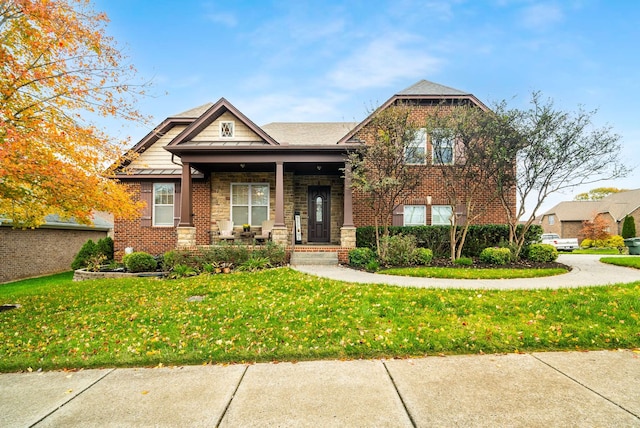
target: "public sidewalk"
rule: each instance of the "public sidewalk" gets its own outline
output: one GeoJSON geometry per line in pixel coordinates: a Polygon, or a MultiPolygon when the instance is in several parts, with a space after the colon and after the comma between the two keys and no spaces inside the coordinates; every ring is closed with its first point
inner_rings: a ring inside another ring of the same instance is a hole
{"type": "Polygon", "coordinates": [[[640,354],[626,350],[585,352],[433,357],[402,360],[321,361],[276,364],[193,366],[166,368],[110,369],[0,375],[0,426],[5,427],[276,427],[326,427],[333,426],[366,427],[458,426],[517,427],[640,427],[640,354]]]}

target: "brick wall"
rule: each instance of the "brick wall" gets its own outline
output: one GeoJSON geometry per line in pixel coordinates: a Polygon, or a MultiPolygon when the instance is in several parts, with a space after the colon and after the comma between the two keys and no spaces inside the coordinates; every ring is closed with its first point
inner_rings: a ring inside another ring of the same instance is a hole
{"type": "Polygon", "coordinates": [[[52,229],[47,228],[19,230],[8,227],[0,227],[0,283],[25,278],[67,271],[71,270],[71,264],[75,256],[86,241],[90,239],[96,241],[107,236],[107,231],[52,229]]]}
{"type": "MultiPolygon", "coordinates": [[[[402,205],[427,205],[427,196],[431,196],[431,205],[448,205],[442,175],[439,169],[448,166],[433,166],[429,163],[432,147],[428,139],[427,144],[427,164],[415,167],[423,169],[421,185],[413,192],[411,197],[403,201],[402,205]]],[[[488,208],[475,223],[480,224],[507,224],[507,217],[500,201],[496,199],[491,201],[491,191],[476,196],[477,200],[488,204],[488,208]]],[[[356,226],[374,225],[374,214],[363,201],[362,195],[354,191],[354,222],[356,226]]],[[[426,122],[427,115],[437,108],[444,114],[449,110],[456,107],[414,106],[410,118],[413,122],[418,124],[426,122]]],[[[369,129],[365,126],[357,136],[361,139],[368,142],[372,141],[369,129]]],[[[515,188],[508,195],[510,203],[515,209],[515,188]]],[[[427,219],[427,224],[431,224],[431,211],[428,206],[426,211],[427,219]]]]}
{"type": "MultiPolygon", "coordinates": [[[[158,255],[176,248],[177,240],[176,227],[141,227],[141,219],[127,220],[115,218],[114,223],[114,242],[115,258],[120,261],[126,247],[131,247],[136,251],[144,251],[154,255],[158,255]]],[[[208,245],[210,241],[210,180],[193,180],[193,218],[196,229],[196,245],[208,245]]],[[[120,185],[127,186],[136,201],[140,199],[140,182],[129,181],[120,185]]]]}

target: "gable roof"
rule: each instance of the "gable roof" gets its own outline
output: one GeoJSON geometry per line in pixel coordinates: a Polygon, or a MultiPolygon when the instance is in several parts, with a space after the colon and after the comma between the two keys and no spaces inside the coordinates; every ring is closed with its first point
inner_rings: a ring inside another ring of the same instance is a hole
{"type": "Polygon", "coordinates": [[[597,213],[601,212],[600,209],[602,201],[564,201],[559,203],[544,213],[544,215],[555,215],[559,221],[583,221],[592,219],[597,213]]]}
{"type": "Polygon", "coordinates": [[[263,139],[267,144],[274,145],[280,144],[253,122],[228,101],[224,98],[220,98],[220,100],[211,106],[168,144],[168,146],[176,146],[186,142],[192,139],[203,130],[223,114],[229,112],[242,122],[252,131],[263,139]]]}
{"type": "Polygon", "coordinates": [[[617,221],[623,220],[625,216],[631,213],[640,207],[640,188],[632,190],[610,194],[601,200],[602,205],[600,208],[600,213],[608,212],[617,221]]]}
{"type": "Polygon", "coordinates": [[[489,110],[483,103],[470,93],[429,81],[423,79],[403,90],[393,96],[379,107],[338,142],[340,144],[348,143],[359,131],[371,121],[374,116],[391,105],[402,101],[417,100],[447,101],[468,101],[484,110],[489,110]]]}
{"type": "Polygon", "coordinates": [[[290,123],[274,122],[262,126],[262,129],[283,145],[335,145],[344,136],[350,131],[357,126],[358,122],[296,122],[290,123]]]}
{"type": "Polygon", "coordinates": [[[407,88],[397,93],[396,95],[403,96],[408,96],[417,95],[422,96],[426,95],[431,96],[435,95],[442,96],[469,96],[473,95],[470,93],[429,81],[423,79],[419,81],[407,88]]]}
{"type": "Polygon", "coordinates": [[[635,190],[613,193],[598,201],[567,201],[561,202],[552,208],[546,211],[544,215],[555,214],[560,221],[576,221],[591,220],[595,214],[608,213],[617,221],[623,220],[625,216],[640,208],[640,188],[635,190]]]}

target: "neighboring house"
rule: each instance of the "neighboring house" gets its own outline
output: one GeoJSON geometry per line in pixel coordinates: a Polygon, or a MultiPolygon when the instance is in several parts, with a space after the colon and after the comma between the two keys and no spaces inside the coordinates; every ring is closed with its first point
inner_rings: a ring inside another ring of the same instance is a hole
{"type": "Polygon", "coordinates": [[[562,238],[578,238],[580,230],[583,228],[583,221],[591,220],[597,215],[600,204],[600,201],[565,201],[558,204],[543,214],[541,223],[544,233],[556,233],[562,238]]]}
{"type": "MultiPolygon", "coordinates": [[[[367,142],[367,126],[375,112],[362,122],[312,123],[274,123],[258,126],[223,97],[217,103],[205,105],[166,119],[131,149],[138,157],[125,165],[117,177],[137,198],[147,203],[140,218],[128,221],[116,219],[114,229],[116,255],[121,255],[126,247],[158,254],[177,247],[190,247],[215,243],[219,233],[218,222],[231,220],[239,233],[246,222],[256,231],[260,231],[263,220],[273,220],[272,240],[300,251],[336,251],[344,261],[348,250],[355,246],[355,227],[373,224],[372,213],[351,191],[347,153],[367,142]]],[[[394,225],[448,224],[453,209],[447,205],[438,169],[449,165],[433,165],[433,150],[445,150],[454,164],[454,147],[434,146],[426,133],[418,133],[419,137],[413,144],[422,157],[410,160],[425,170],[420,188],[394,212],[394,225]]],[[[389,98],[377,111],[399,103],[411,103],[415,121],[425,120],[426,112],[445,101],[451,106],[470,104],[486,109],[472,94],[423,80],[389,98]]],[[[479,223],[506,223],[506,218],[501,205],[496,202],[479,223]]]]}
{"type": "Polygon", "coordinates": [[[600,216],[609,224],[608,232],[613,235],[621,235],[624,217],[628,215],[634,217],[636,225],[640,224],[640,189],[616,193],[613,193],[598,201],[566,201],[558,204],[546,212],[543,216],[541,224],[545,233],[556,233],[563,238],[580,238],[580,232],[584,221],[591,221],[600,216]]]}
{"type": "Polygon", "coordinates": [[[89,239],[96,241],[107,236],[113,227],[112,221],[106,214],[94,215],[94,226],[80,225],[73,220],[63,221],[58,217],[52,215],[46,216],[44,224],[34,229],[13,229],[11,223],[5,222],[0,222],[0,283],[31,277],[67,271],[71,270],[71,263],[82,246],[89,239]]]}

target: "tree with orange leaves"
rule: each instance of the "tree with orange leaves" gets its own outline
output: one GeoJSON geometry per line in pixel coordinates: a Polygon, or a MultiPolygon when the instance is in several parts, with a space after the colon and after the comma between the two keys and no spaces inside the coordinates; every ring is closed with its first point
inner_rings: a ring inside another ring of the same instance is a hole
{"type": "Polygon", "coordinates": [[[134,106],[135,99],[143,93],[144,85],[134,84],[135,69],[123,63],[124,59],[114,40],[105,34],[106,15],[94,12],[88,0],[3,0],[0,7],[0,221],[11,221],[15,227],[36,227],[43,223],[46,214],[57,214],[63,218],[73,218],[82,223],[90,223],[92,210],[108,211],[119,217],[134,217],[140,209],[123,187],[111,179],[112,170],[106,165],[114,165],[124,152],[126,142],[113,142],[87,117],[110,116],[134,121],[145,120],[134,106]]]}

